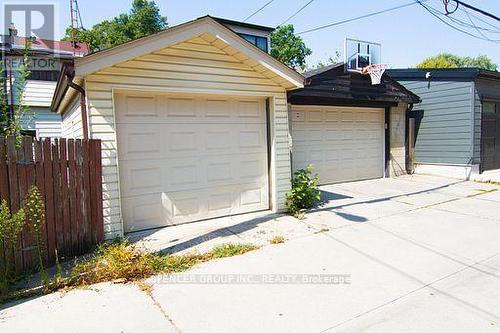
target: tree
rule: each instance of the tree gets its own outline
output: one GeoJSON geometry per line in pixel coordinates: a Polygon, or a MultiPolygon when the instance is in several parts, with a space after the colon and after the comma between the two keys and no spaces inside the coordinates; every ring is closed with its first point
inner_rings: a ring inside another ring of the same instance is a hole
{"type": "Polygon", "coordinates": [[[463,57],[455,55],[448,53],[442,53],[428,58],[427,58],[415,67],[420,68],[451,68],[474,67],[488,70],[497,71],[497,64],[493,63],[486,55],[480,55],[476,57],[463,57]]]}
{"type": "Polygon", "coordinates": [[[132,8],[129,13],[123,13],[114,18],[110,21],[106,20],[93,26],[90,30],[77,29],[76,31],[69,27],[66,30],[66,35],[64,40],[71,40],[74,33],[76,41],[87,43],[92,51],[97,51],[119,45],[132,40],[147,36],[165,29],[168,27],[167,18],[161,15],[158,7],[154,1],[144,0],[134,0],[132,4],[132,8]]]}
{"type": "Polygon", "coordinates": [[[293,25],[289,24],[278,27],[270,36],[271,44],[271,54],[273,57],[291,67],[296,67],[305,68],[305,58],[313,52],[306,46],[301,37],[295,35],[293,25]]]}
{"type": "Polygon", "coordinates": [[[339,63],[343,61],[342,59],[341,52],[337,49],[336,51],[335,49],[335,53],[333,56],[329,56],[325,61],[321,60],[315,65],[312,66],[311,69],[317,69],[325,67],[331,65],[339,63]]]}
{"type": "Polygon", "coordinates": [[[18,68],[11,63],[9,74],[12,78],[7,80],[6,72],[7,62],[0,62],[0,136],[14,136],[16,145],[20,146],[22,142],[22,129],[23,121],[29,121],[30,116],[29,112],[30,108],[25,102],[25,92],[28,78],[30,74],[29,65],[29,55],[31,47],[31,43],[26,40],[24,47],[22,60],[18,68]],[[12,92],[13,100],[8,97],[6,89],[7,85],[12,92]]]}

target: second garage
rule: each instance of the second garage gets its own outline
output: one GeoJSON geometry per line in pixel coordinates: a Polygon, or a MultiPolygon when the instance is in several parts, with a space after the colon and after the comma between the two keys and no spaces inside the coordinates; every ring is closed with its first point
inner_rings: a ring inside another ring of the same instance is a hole
{"type": "Polygon", "coordinates": [[[326,184],[394,176],[407,173],[407,145],[409,141],[407,135],[407,113],[413,103],[419,102],[419,98],[386,75],[382,76],[380,84],[372,84],[369,75],[346,71],[343,64],[339,63],[310,71],[305,73],[305,87],[288,92],[289,114],[289,124],[292,141],[291,158],[293,171],[304,168],[311,163],[314,167],[314,172],[319,174],[321,184],[326,184]]]}
{"type": "Polygon", "coordinates": [[[371,108],[313,106],[293,106],[291,114],[292,126],[293,150],[292,166],[293,170],[304,168],[309,164],[313,164],[316,172],[320,175],[320,184],[326,184],[346,181],[376,178],[384,177],[384,109],[371,108]]]}

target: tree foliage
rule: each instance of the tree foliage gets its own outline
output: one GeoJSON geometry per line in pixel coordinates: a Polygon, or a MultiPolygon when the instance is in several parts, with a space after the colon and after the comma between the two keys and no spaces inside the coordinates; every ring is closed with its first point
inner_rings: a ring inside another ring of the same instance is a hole
{"type": "Polygon", "coordinates": [[[72,40],[72,34],[74,31],[76,41],[87,43],[92,51],[97,51],[119,45],[132,40],[147,36],[167,28],[167,18],[161,15],[158,7],[154,1],[146,0],[134,0],[132,4],[132,8],[129,13],[123,13],[110,20],[105,20],[95,25],[90,30],[85,30],[79,29],[75,31],[69,26],[66,30],[66,35],[64,40],[72,40]]]}
{"type": "Polygon", "coordinates": [[[497,70],[497,64],[493,63],[493,61],[485,55],[479,55],[476,57],[463,57],[455,55],[448,53],[442,53],[435,56],[429,57],[416,66],[418,68],[455,68],[472,67],[495,71],[497,70]]]}
{"type": "Polygon", "coordinates": [[[33,115],[29,113],[30,108],[25,102],[25,92],[28,78],[30,74],[29,65],[29,60],[31,45],[30,41],[26,41],[24,47],[22,61],[20,66],[15,68],[10,67],[10,75],[12,75],[12,80],[8,79],[6,73],[6,62],[0,62],[0,136],[14,136],[17,147],[21,146],[22,137],[23,121],[28,123],[33,115]],[[7,86],[12,90],[13,100],[8,99],[7,92],[4,88],[7,86]],[[10,114],[11,105],[12,103],[12,114],[10,114]]]}
{"type": "Polygon", "coordinates": [[[271,44],[271,55],[278,60],[293,68],[296,67],[305,68],[306,63],[305,58],[313,52],[305,45],[305,44],[301,37],[295,35],[293,25],[289,24],[278,27],[270,36],[271,44]]]}
{"type": "Polygon", "coordinates": [[[343,61],[342,58],[341,52],[337,49],[336,51],[335,49],[335,53],[333,56],[329,56],[326,60],[319,60],[317,64],[312,66],[310,69],[316,69],[323,68],[327,66],[339,63],[343,61]]]}

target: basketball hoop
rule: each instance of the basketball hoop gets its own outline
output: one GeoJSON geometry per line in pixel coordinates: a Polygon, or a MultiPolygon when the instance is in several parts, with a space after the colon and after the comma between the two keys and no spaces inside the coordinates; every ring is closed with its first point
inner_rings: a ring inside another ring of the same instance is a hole
{"type": "Polygon", "coordinates": [[[382,76],[386,69],[387,65],[381,64],[373,64],[368,66],[367,66],[362,69],[362,73],[371,75],[370,76],[372,85],[377,85],[381,83],[381,80],[382,76]]]}

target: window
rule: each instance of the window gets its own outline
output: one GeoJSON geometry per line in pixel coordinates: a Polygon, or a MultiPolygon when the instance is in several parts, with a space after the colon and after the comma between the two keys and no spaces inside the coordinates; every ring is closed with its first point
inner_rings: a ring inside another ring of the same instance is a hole
{"type": "Polygon", "coordinates": [[[57,81],[59,76],[59,71],[36,70],[31,70],[28,78],[29,80],[48,81],[57,81]]]}
{"type": "Polygon", "coordinates": [[[258,36],[246,34],[238,34],[242,37],[265,52],[267,53],[268,51],[268,39],[265,37],[258,36]]]}
{"type": "Polygon", "coordinates": [[[483,113],[486,113],[495,114],[495,109],[499,109],[498,105],[500,105],[500,103],[497,104],[493,102],[485,102],[487,101],[483,102],[483,113]]]}

